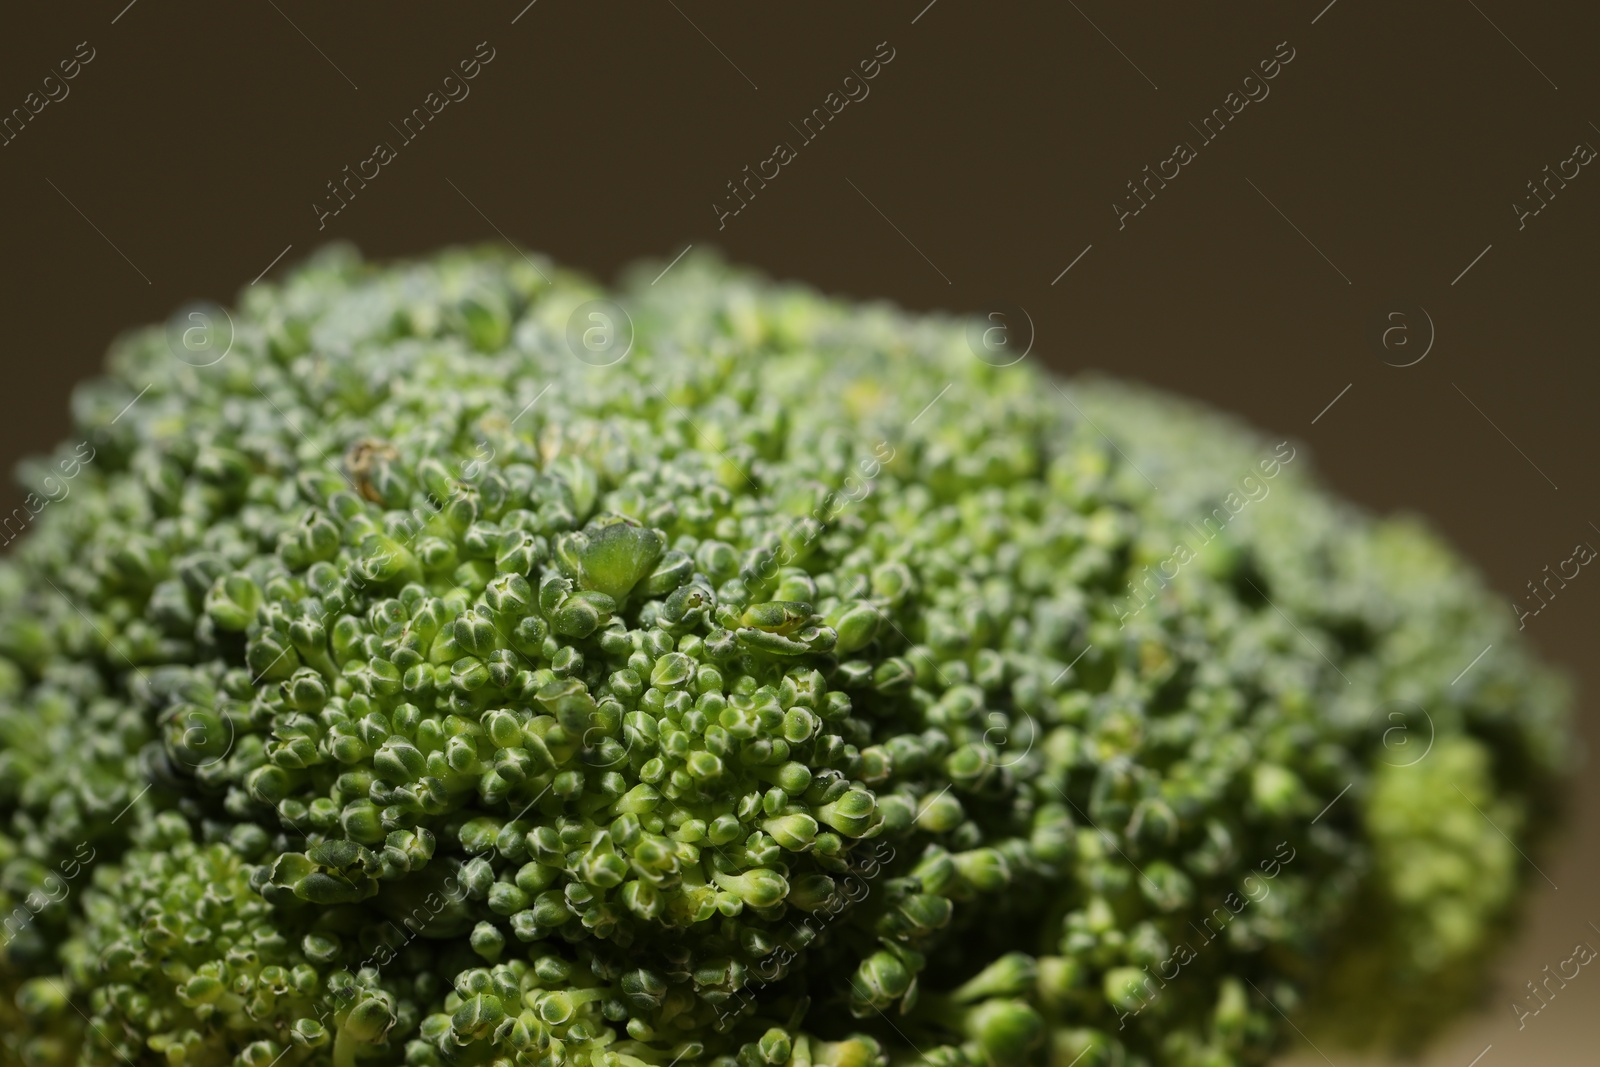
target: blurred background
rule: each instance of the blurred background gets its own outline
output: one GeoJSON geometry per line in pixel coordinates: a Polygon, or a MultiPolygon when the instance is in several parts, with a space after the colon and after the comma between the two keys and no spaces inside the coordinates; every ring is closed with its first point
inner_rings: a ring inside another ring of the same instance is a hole
{"type": "MultiPolygon", "coordinates": [[[[605,279],[641,256],[666,266],[690,245],[829,292],[912,307],[1001,314],[1030,356],[1068,373],[1102,370],[1198,398],[1309,445],[1327,482],[1374,511],[1420,513],[1482,567],[1508,605],[1584,541],[1600,546],[1593,323],[1600,196],[1600,72],[1590,55],[1600,17],[1594,6],[1473,0],[1383,6],[1351,0],[1164,6],[1087,1],[1006,7],[954,0],[768,7],[670,0],[629,3],[505,0],[461,6],[252,0],[230,5],[101,0],[75,5],[9,3],[0,16],[0,187],[6,251],[0,318],[6,325],[0,455],[6,467],[66,435],[69,390],[95,372],[118,330],[165,319],[192,298],[229,304],[239,289],[337,239],[375,258],[419,254],[449,243],[511,240],[605,279]]],[[[1578,780],[1572,819],[1533,874],[1526,918],[1489,999],[1425,1058],[1428,1065],[1594,1064],[1600,976],[1582,974],[1521,1029],[1511,1003],[1526,983],[1600,933],[1600,794],[1587,771],[1578,780]]],[[[1579,680],[1581,729],[1595,747],[1600,579],[1579,577],[1525,625],[1534,644],[1579,680]]],[[[1359,1065],[1358,1056],[1293,1039],[1292,1062],[1359,1065]]],[[[6,512],[21,498],[8,478],[0,499],[6,512]]]]}

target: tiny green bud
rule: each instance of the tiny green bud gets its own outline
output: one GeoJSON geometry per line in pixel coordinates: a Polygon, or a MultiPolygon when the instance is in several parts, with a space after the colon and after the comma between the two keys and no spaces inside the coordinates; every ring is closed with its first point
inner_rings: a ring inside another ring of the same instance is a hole
{"type": "Polygon", "coordinates": [[[660,891],[647,882],[635,879],[626,883],[620,891],[620,898],[624,906],[635,915],[642,919],[651,920],[659,919],[665,912],[665,901],[660,891]]]}
{"type": "Polygon", "coordinates": [[[863,789],[855,788],[849,790],[833,802],[821,805],[816,809],[817,818],[842,834],[852,837],[860,837],[868,833],[877,823],[877,805],[873,794],[863,789]]]}
{"type": "Polygon", "coordinates": [[[850,1012],[858,1018],[889,1008],[897,1000],[908,993],[912,987],[915,976],[897,956],[885,951],[880,951],[873,954],[861,963],[851,980],[850,999],[850,1012]]]}
{"type": "Polygon", "coordinates": [[[837,633],[836,653],[842,656],[858,651],[871,643],[876,637],[882,622],[882,615],[879,609],[867,602],[855,601],[837,608],[827,616],[827,622],[837,633]]]}
{"type": "Polygon", "coordinates": [[[349,1036],[363,1043],[377,1043],[382,1041],[396,1021],[394,1013],[386,999],[379,997],[371,997],[356,1004],[339,1028],[340,1036],[349,1036]]]}
{"type": "Polygon", "coordinates": [[[1011,880],[1010,867],[1003,854],[996,850],[987,847],[954,854],[952,858],[960,874],[980,893],[998,892],[1008,886],[1011,880]]]}
{"type": "Polygon", "coordinates": [[[831,906],[837,896],[837,887],[833,878],[824,873],[802,875],[793,883],[786,902],[805,911],[815,911],[831,906]]]}
{"type": "Polygon", "coordinates": [[[657,659],[651,672],[650,685],[660,688],[672,688],[685,684],[692,676],[697,663],[688,656],[679,652],[671,652],[657,659]]]}
{"type": "Polygon", "coordinates": [[[787,880],[776,872],[766,868],[756,868],[737,875],[717,873],[714,877],[718,885],[739,897],[745,904],[759,908],[772,906],[782,901],[790,890],[787,880]]]}
{"type": "Polygon", "coordinates": [[[470,944],[475,953],[491,964],[498,962],[505,947],[505,936],[494,924],[484,921],[479,921],[470,934],[470,944]]]}
{"type": "Polygon", "coordinates": [[[451,1017],[451,1025],[455,1033],[462,1038],[481,1040],[487,1038],[505,1016],[500,998],[492,994],[480,993],[464,1000],[451,1017]]]}
{"type": "Polygon", "coordinates": [[[953,830],[963,822],[966,816],[961,802],[948,791],[942,791],[923,803],[917,812],[916,823],[919,828],[936,833],[945,833],[953,830]]]}
{"type": "Polygon", "coordinates": [[[787,1032],[775,1027],[767,1030],[757,1042],[758,1054],[763,1061],[772,1067],[780,1067],[789,1061],[793,1047],[791,1039],[787,1032]]]}
{"type": "Polygon", "coordinates": [[[253,580],[244,574],[234,573],[217,579],[206,596],[204,610],[221,629],[232,631],[244,631],[254,619],[262,601],[260,589],[253,580]]]}
{"type": "Polygon", "coordinates": [[[1153,978],[1143,970],[1130,966],[1114,967],[1105,972],[1102,983],[1104,996],[1112,1006],[1120,1011],[1140,1011],[1161,993],[1153,978]]]}
{"type": "Polygon", "coordinates": [[[1044,1020],[1033,1007],[1020,1000],[990,1000],[973,1009],[967,1021],[968,1032],[978,1043],[989,1067],[1013,1067],[1027,1061],[1030,1052],[1043,1042],[1046,1031],[1044,1020]]]}
{"type": "Polygon", "coordinates": [[[806,814],[792,814],[766,820],[761,824],[763,829],[784,848],[790,851],[801,852],[810,848],[815,839],[818,829],[818,825],[815,819],[806,814]]]}
{"type": "Polygon", "coordinates": [[[991,963],[950,993],[951,998],[959,1002],[969,1003],[994,997],[1026,996],[1035,983],[1037,969],[1033,957],[1021,952],[1010,952],[991,963]]]}
{"type": "Polygon", "coordinates": [[[1307,795],[1299,777],[1292,771],[1277,764],[1263,763],[1255,766],[1251,780],[1251,795],[1254,802],[1268,817],[1281,817],[1291,815],[1304,806],[1307,795]]]}
{"type": "Polygon", "coordinates": [[[582,531],[563,535],[557,542],[556,555],[584,588],[601,592],[616,601],[623,601],[635,585],[651,574],[665,550],[665,538],[657,531],[639,525],[631,520],[614,518],[604,525],[592,523],[582,531]]]}

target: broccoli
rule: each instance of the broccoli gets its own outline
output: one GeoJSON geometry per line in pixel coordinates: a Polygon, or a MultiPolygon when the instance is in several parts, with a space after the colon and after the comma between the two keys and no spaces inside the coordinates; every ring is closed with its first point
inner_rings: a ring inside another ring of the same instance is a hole
{"type": "Polygon", "coordinates": [[[127,335],[112,350],[110,375],[74,394],[75,439],[22,473],[31,492],[14,525],[30,527],[0,568],[0,1057],[43,1065],[531,1067],[1129,1067],[1260,1063],[1286,1041],[1288,1016],[1310,1032],[1405,1044],[1471,1001],[1530,867],[1520,856],[1557,811],[1570,758],[1563,684],[1521,649],[1507,614],[1437,539],[1410,520],[1375,521],[1321,492],[1296,448],[1169,398],[1103,380],[1063,383],[1026,363],[977,358],[963,321],[837,301],[689,257],[658,281],[643,272],[614,293],[526,254],[477,248],[381,267],[334,246],[277,283],[246,288],[236,311],[127,335]],[[173,341],[190,328],[216,330],[216,356],[196,360],[173,341]]]}

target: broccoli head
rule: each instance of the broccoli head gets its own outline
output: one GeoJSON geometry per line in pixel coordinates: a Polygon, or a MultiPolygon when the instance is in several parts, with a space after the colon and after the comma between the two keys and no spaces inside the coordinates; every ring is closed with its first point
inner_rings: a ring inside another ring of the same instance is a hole
{"type": "Polygon", "coordinates": [[[1298,449],[1177,401],[1102,380],[1071,383],[985,350],[981,325],[832,300],[694,258],[607,291],[533,256],[483,249],[381,267],[330,247],[281,282],[117,342],[108,376],[76,392],[73,440],[22,471],[30,496],[3,525],[17,544],[0,568],[0,1053],[27,1066],[887,1067],[1204,1067],[1262,1062],[1294,1018],[1317,1031],[1405,1044],[1469,1001],[1530,867],[1518,854],[1556,811],[1569,750],[1562,683],[1531,661],[1494,600],[1441,543],[1413,521],[1375,521],[1321,492],[1298,449]]]}

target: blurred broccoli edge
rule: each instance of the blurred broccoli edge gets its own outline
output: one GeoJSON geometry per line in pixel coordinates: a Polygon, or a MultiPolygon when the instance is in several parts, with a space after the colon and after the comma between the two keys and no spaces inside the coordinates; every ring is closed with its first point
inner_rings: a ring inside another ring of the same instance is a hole
{"type": "MultiPolygon", "coordinates": [[[[1481,704],[1515,711],[1474,721],[1471,737],[1449,737],[1424,710],[1417,680],[1447,665],[1431,658],[1469,632],[1484,635],[1464,642],[1446,671],[1463,685],[1472,676],[1458,673],[1489,644],[1527,654],[1509,620],[1514,614],[1462,567],[1453,549],[1419,515],[1401,514],[1376,521],[1382,564],[1370,559],[1363,573],[1396,599],[1447,629],[1443,645],[1410,633],[1396,643],[1406,646],[1384,698],[1371,707],[1369,721],[1380,747],[1359,813],[1372,853],[1358,860],[1366,874],[1326,939],[1327,949],[1311,970],[1298,973],[1306,988],[1299,1027],[1309,1038],[1359,1052],[1415,1056],[1467,1011],[1485,1006],[1493,985],[1492,962],[1519,925],[1518,893],[1545,882],[1530,858],[1548,855],[1570,815],[1568,783],[1589,755],[1569,727],[1575,687],[1569,673],[1543,665],[1517,677],[1479,678],[1481,704]]],[[[1202,486],[1201,468],[1238,469],[1237,441],[1261,437],[1246,423],[1182,398],[1092,375],[1090,411],[1129,454],[1159,466],[1161,455],[1187,455],[1186,472],[1202,486]]],[[[1206,513],[1205,505],[1167,493],[1181,514],[1206,513]]],[[[1438,680],[1434,691],[1448,693],[1457,683],[1438,680]]],[[[1290,548],[1284,563],[1303,563],[1290,548]]]]}
{"type": "Polygon", "coordinates": [[[28,528],[0,571],[0,1063],[56,1065],[684,1067],[1019,1067],[1206,1067],[1261,1062],[1286,1042],[1280,1008],[1315,1040],[1412,1052],[1484,993],[1488,960],[1514,924],[1517,896],[1558,819],[1577,753],[1566,725],[1567,682],[1528,657],[1503,606],[1415,519],[1373,520],[1322,492],[1302,458],[1265,475],[1273,444],[1230,418],[1138,387],[985,363],[964,320],[839,301],[734,270],[707,253],[636,267],[613,293],[542,258],[489,247],[376,266],[332,245],[283,278],[241,292],[223,359],[173,357],[187,319],[119,339],[107,375],[74,394],[77,440],[22,468],[28,528]],[[1189,543],[1175,578],[1150,578],[1189,543]],[[1450,682],[1489,643],[1496,653],[1450,682]]]}

